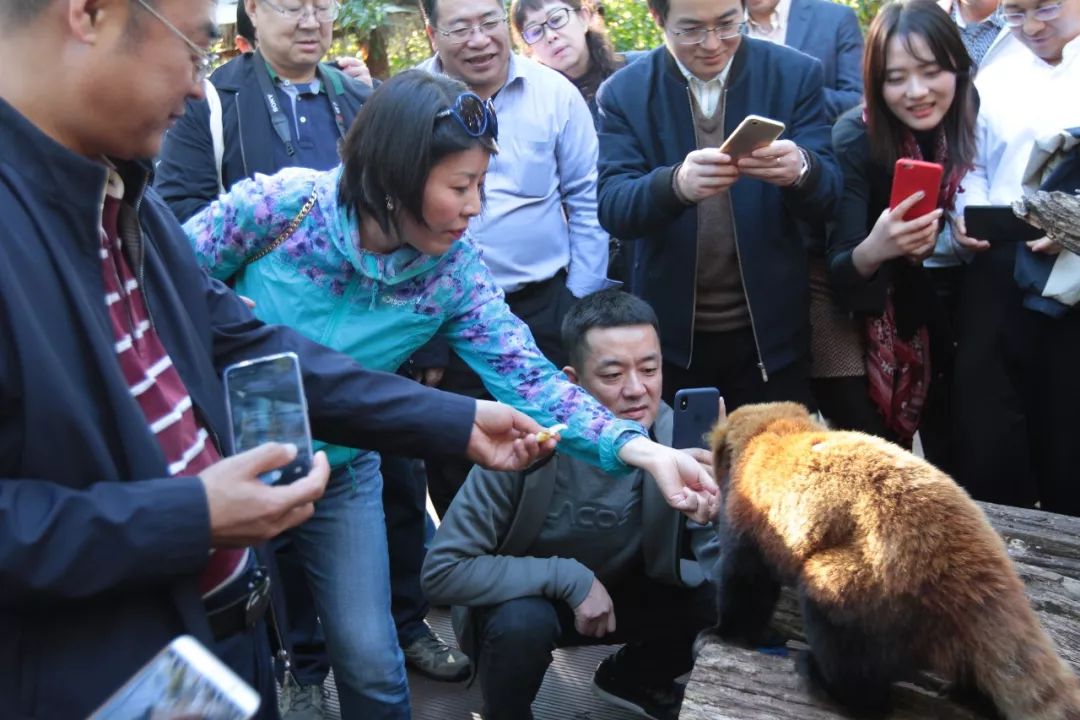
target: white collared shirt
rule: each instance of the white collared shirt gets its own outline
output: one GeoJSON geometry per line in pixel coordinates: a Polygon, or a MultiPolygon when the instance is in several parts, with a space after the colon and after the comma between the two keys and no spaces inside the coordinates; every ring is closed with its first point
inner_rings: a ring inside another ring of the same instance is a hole
{"type": "Polygon", "coordinates": [[[749,36],[783,45],[785,44],[788,27],[788,20],[790,12],[791,0],[780,0],[769,21],[770,27],[767,31],[763,25],[758,23],[747,12],[747,27],[749,36]]]}
{"type": "Polygon", "coordinates": [[[725,83],[731,67],[731,61],[730,57],[722,71],[713,78],[707,81],[703,81],[695,75],[672,54],[678,67],[688,82],[689,87],[703,115],[710,118],[715,113],[725,83]]]}

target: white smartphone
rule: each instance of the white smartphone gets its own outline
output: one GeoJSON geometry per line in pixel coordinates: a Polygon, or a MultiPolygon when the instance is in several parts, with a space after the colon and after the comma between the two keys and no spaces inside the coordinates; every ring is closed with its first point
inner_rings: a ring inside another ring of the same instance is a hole
{"type": "Polygon", "coordinates": [[[260,707],[260,697],[253,689],[193,637],[184,635],[174,639],[90,716],[90,720],[183,720],[209,718],[216,720],[250,720],[260,707]]]}
{"type": "Polygon", "coordinates": [[[747,155],[755,150],[768,145],[777,139],[785,129],[784,123],[757,115],[747,115],[731,135],[726,138],[719,149],[734,159],[747,155]]]}
{"type": "Polygon", "coordinates": [[[230,365],[224,370],[224,382],[234,450],[239,453],[269,442],[292,443],[297,447],[298,453],[292,462],[280,468],[264,473],[259,478],[268,484],[289,483],[310,473],[313,454],[306,399],[304,393],[298,356],[294,353],[288,352],[263,357],[230,365]]]}

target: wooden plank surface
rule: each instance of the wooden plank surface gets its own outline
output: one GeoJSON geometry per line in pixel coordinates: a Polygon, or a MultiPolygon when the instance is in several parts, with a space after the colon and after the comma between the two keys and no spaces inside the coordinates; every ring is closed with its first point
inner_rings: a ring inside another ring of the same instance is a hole
{"type": "MultiPolygon", "coordinates": [[[[811,696],[804,681],[797,675],[792,657],[772,655],[715,643],[706,645],[699,655],[684,698],[681,720],[774,720],[790,718],[801,720],[839,720],[846,717],[825,699],[811,696]]],[[[1037,511],[980,503],[995,529],[999,531],[1026,587],[1037,615],[1065,659],[1080,673],[1080,519],[1037,511]]],[[[899,684],[893,689],[896,708],[891,720],[938,718],[945,720],[973,720],[981,716],[951,703],[940,694],[941,682],[927,676],[917,686],[899,684]]],[[[795,640],[791,645],[798,646],[804,639],[794,591],[784,588],[773,623],[780,633],[795,640]]]]}

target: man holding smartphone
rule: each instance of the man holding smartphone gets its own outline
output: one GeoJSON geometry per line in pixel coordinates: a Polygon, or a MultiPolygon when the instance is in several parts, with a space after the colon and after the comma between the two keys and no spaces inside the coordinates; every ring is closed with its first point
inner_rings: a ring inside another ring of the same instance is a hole
{"type": "Polygon", "coordinates": [[[540,456],[536,422],[509,408],[429,390],[403,378],[369,371],[283,327],[263,325],[234,293],[198,269],[186,237],[161,198],[146,187],[163,132],[182,114],[186,100],[202,98],[208,47],[216,34],[212,0],[0,0],[0,64],[7,68],[35,67],[34,75],[16,71],[0,73],[0,215],[0,478],[0,668],[0,707],[21,717],[68,719],[87,715],[175,636],[188,633],[201,639],[262,693],[265,717],[277,715],[265,629],[261,623],[267,582],[248,549],[307,519],[328,480],[326,457],[316,454],[310,474],[287,486],[268,487],[257,476],[291,461],[296,448],[271,443],[230,458],[221,370],[235,361],[290,351],[300,358],[314,436],[338,444],[399,452],[420,445],[446,455],[465,454],[484,466],[522,468],[540,456]],[[223,592],[237,599],[208,618],[207,603],[223,592]]]}
{"type": "Polygon", "coordinates": [[[808,268],[796,221],[826,222],[841,191],[841,176],[832,154],[820,63],[792,49],[743,35],[745,7],[739,0],[649,0],[650,11],[664,33],[665,45],[610,78],[600,90],[599,212],[602,225],[615,237],[638,239],[630,286],[653,306],[661,320],[666,400],[680,387],[719,387],[732,409],[749,402],[790,399],[814,406],[809,386],[808,268]],[[786,126],[782,138],[737,159],[717,149],[750,113],[763,116],[786,126]]]}
{"type": "MultiPolygon", "coordinates": [[[[691,647],[696,634],[714,618],[714,591],[706,581],[711,573],[680,551],[686,530],[683,518],[667,506],[643,470],[615,477],[569,455],[559,454],[525,471],[493,472],[477,468],[471,472],[436,533],[424,567],[424,588],[433,601],[453,604],[454,631],[476,666],[487,720],[516,720],[533,717],[530,710],[556,646],[626,642],[626,646],[603,661],[594,674],[594,687],[603,698],[653,718],[675,718],[683,689],[673,680],[692,668],[691,647]]],[[[673,410],[661,401],[662,363],[657,317],[647,302],[618,290],[604,290],[579,299],[562,323],[563,346],[571,361],[563,371],[618,417],[641,422],[660,443],[672,445],[673,410]]],[[[690,539],[695,547],[715,540],[715,530],[699,526],[690,539]]],[[[710,452],[699,448],[689,451],[711,472],[710,452]]]]}

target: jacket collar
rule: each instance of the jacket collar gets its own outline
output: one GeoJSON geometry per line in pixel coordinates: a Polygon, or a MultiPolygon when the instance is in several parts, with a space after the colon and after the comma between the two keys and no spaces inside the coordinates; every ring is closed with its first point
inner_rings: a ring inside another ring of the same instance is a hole
{"type": "MultiPolygon", "coordinates": [[[[5,148],[4,164],[12,167],[33,186],[33,191],[41,196],[55,199],[94,229],[100,224],[101,205],[109,171],[105,162],[92,160],[70,150],[47,135],[6,101],[0,97],[0,146],[5,148]]],[[[125,161],[109,159],[123,179],[125,188],[124,203],[137,207],[148,182],[151,163],[144,161],[125,161]]]]}
{"type": "Polygon", "coordinates": [[[812,21],[812,6],[810,0],[791,0],[787,23],[786,35],[784,39],[784,44],[789,47],[797,49],[802,48],[809,32],[812,21]]]}

